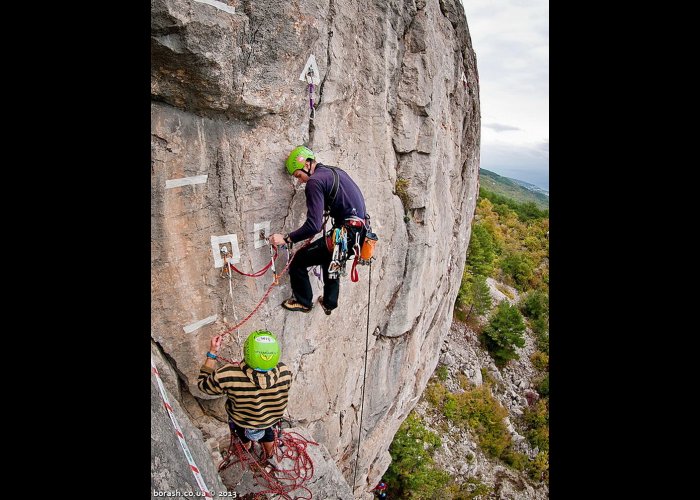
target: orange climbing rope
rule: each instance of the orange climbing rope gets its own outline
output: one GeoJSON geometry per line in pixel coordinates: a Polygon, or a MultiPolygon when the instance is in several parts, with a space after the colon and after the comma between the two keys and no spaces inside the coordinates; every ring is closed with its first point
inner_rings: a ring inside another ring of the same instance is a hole
{"type": "Polygon", "coordinates": [[[253,445],[250,450],[246,450],[236,433],[231,433],[230,443],[226,457],[217,467],[220,472],[233,465],[239,463],[249,467],[257,484],[263,490],[256,493],[254,498],[267,498],[263,495],[270,494],[277,495],[281,498],[287,500],[312,500],[312,493],[304,484],[314,476],[314,465],[306,450],[309,444],[318,445],[318,443],[307,440],[296,432],[285,432],[275,425],[273,454],[279,464],[286,458],[291,460],[293,464],[291,469],[281,469],[274,466],[269,473],[265,467],[272,465],[265,460],[263,451],[263,457],[257,457],[252,453],[253,445]],[[308,496],[296,496],[292,497],[288,494],[298,489],[306,490],[308,496]]]}

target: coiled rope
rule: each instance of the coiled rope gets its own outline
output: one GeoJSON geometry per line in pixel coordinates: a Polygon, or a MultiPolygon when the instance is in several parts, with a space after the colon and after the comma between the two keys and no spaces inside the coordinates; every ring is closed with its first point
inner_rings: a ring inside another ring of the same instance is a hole
{"type": "Polygon", "coordinates": [[[312,492],[304,485],[314,476],[314,463],[305,449],[310,445],[318,445],[317,442],[307,440],[297,432],[286,432],[277,426],[274,429],[274,442],[273,454],[277,462],[281,463],[285,458],[292,461],[292,469],[283,469],[275,467],[269,473],[265,468],[271,464],[263,458],[265,453],[263,448],[263,457],[257,457],[252,453],[253,445],[250,450],[245,449],[241,441],[235,433],[231,433],[230,443],[226,458],[217,466],[220,472],[235,464],[240,463],[243,467],[247,466],[251,471],[257,484],[262,490],[255,493],[255,499],[264,498],[266,494],[278,495],[284,500],[312,500],[312,492]],[[290,496],[291,491],[300,490],[305,490],[308,496],[290,496]]]}

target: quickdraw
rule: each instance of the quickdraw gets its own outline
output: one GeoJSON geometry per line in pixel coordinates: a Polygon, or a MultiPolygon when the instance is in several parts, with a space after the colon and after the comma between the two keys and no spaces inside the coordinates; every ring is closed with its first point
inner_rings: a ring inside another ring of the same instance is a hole
{"type": "Polygon", "coordinates": [[[279,278],[277,274],[275,264],[275,260],[277,256],[277,249],[275,248],[273,253],[273,247],[272,243],[269,243],[270,249],[270,253],[271,259],[270,264],[272,269],[273,275],[273,284],[275,285],[279,284],[279,278]]]}
{"type": "MultiPolygon", "coordinates": [[[[238,318],[236,313],[234,297],[233,298],[232,271],[232,265],[230,261],[231,260],[227,258],[228,250],[224,244],[220,249],[223,259],[226,264],[222,270],[220,276],[225,278],[227,273],[229,281],[229,295],[231,300],[231,304],[232,310],[236,323],[238,322],[238,318]],[[223,273],[224,268],[228,272],[223,273]]],[[[238,329],[236,330],[237,336],[237,344],[240,348],[241,344],[240,337],[240,330],[238,329]]]]}
{"type": "Polygon", "coordinates": [[[310,112],[310,119],[313,120],[315,116],[314,97],[314,86],[313,82],[314,72],[312,67],[310,67],[308,73],[307,71],[306,77],[308,85],[308,89],[310,112]]]}
{"type": "Polygon", "coordinates": [[[345,227],[332,229],[331,241],[333,245],[332,258],[328,268],[328,277],[331,279],[336,279],[347,274],[345,267],[348,257],[347,232],[345,227]]]}

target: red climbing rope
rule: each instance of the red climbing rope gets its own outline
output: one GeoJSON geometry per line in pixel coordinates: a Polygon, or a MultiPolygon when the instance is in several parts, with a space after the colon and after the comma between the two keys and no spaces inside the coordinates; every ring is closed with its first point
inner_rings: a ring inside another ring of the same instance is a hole
{"type": "MultiPolygon", "coordinates": [[[[251,318],[260,307],[269,295],[272,290],[274,286],[279,284],[279,279],[288,269],[291,263],[298,252],[297,250],[292,256],[282,270],[277,276],[278,279],[272,282],[268,288],[263,296],[253,310],[241,321],[232,327],[229,328],[219,335],[223,336],[226,335],[239,328],[251,318]]],[[[308,238],[299,250],[303,249],[310,244],[312,238],[308,238]]],[[[276,252],[275,257],[278,256],[276,252]]]]}
{"type": "MultiPolygon", "coordinates": [[[[245,273],[236,268],[233,264],[229,264],[232,269],[238,273],[244,276],[251,277],[259,277],[263,276],[266,272],[273,264],[273,260],[271,260],[267,265],[260,270],[252,273],[252,274],[245,273]]],[[[273,259],[277,260],[278,253],[277,246],[274,249],[274,255],[273,259]]]]}
{"type": "Polygon", "coordinates": [[[269,473],[265,468],[271,465],[265,458],[264,448],[261,457],[253,455],[252,450],[246,450],[237,435],[232,433],[226,458],[217,466],[220,472],[233,465],[239,463],[249,467],[257,484],[263,490],[255,493],[255,498],[265,498],[265,494],[279,495],[284,500],[312,500],[312,493],[304,484],[314,476],[314,465],[306,450],[309,444],[318,445],[318,443],[307,440],[296,432],[285,432],[275,427],[273,453],[278,464],[286,458],[292,461],[292,469],[281,469],[274,466],[269,473]],[[305,490],[309,496],[297,496],[291,497],[289,493],[299,489],[305,490]]]}
{"type": "MultiPolygon", "coordinates": [[[[279,464],[285,459],[290,459],[293,463],[292,469],[280,469],[275,467],[269,473],[265,467],[271,465],[266,460],[260,461],[259,457],[255,457],[250,450],[246,450],[236,434],[231,432],[231,439],[226,458],[219,465],[217,470],[222,471],[235,463],[247,464],[252,472],[257,484],[264,489],[255,494],[255,499],[264,498],[266,493],[276,495],[285,500],[312,500],[312,493],[304,484],[314,476],[314,465],[305,448],[310,444],[318,445],[318,443],[307,440],[296,432],[284,432],[280,429],[275,429],[274,446],[273,453],[279,464]],[[292,497],[288,494],[297,489],[305,490],[309,496],[298,496],[292,497]]],[[[313,238],[308,238],[301,247],[289,259],[285,266],[276,278],[270,285],[254,309],[240,322],[224,331],[221,336],[231,333],[249,320],[257,311],[267,298],[275,285],[279,285],[279,279],[289,268],[298,251],[308,246],[313,238]]],[[[259,277],[272,266],[278,255],[276,247],[274,256],[270,263],[263,269],[252,274],[243,273],[231,265],[240,274],[251,277],[259,277]]],[[[236,365],[240,363],[219,355],[217,359],[236,365]]]]}
{"type": "MultiPolygon", "coordinates": [[[[304,243],[303,246],[292,255],[283,269],[280,274],[276,275],[276,278],[270,285],[263,296],[253,310],[241,321],[235,325],[229,328],[219,335],[223,336],[230,333],[238,328],[248,321],[257,311],[264,302],[271,292],[273,287],[279,284],[279,278],[286,272],[298,251],[304,248],[310,244],[312,238],[308,238],[304,243]]],[[[220,355],[217,357],[227,363],[238,365],[239,362],[231,360],[220,355]]],[[[274,258],[276,259],[278,253],[276,247],[274,258]]],[[[266,268],[272,265],[272,261],[271,261],[266,268]]]]}

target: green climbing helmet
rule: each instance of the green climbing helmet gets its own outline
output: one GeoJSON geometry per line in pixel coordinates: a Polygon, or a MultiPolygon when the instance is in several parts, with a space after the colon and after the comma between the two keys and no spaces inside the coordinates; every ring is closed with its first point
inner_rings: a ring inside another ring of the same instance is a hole
{"type": "Polygon", "coordinates": [[[252,368],[259,371],[267,371],[275,367],[279,361],[280,353],[280,348],[276,338],[272,333],[266,330],[256,330],[248,336],[243,346],[245,363],[252,368]]]}
{"type": "Polygon", "coordinates": [[[291,176],[297,170],[304,168],[306,159],[316,159],[313,151],[302,145],[292,150],[288,157],[286,161],[286,168],[291,176]]]}

